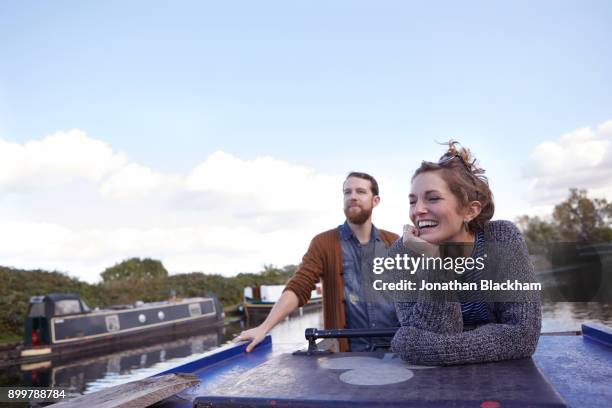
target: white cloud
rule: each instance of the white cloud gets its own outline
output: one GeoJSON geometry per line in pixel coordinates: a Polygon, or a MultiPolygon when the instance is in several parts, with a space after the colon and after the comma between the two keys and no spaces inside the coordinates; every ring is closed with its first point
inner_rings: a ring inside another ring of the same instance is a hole
{"type": "Polygon", "coordinates": [[[211,225],[175,227],[166,226],[134,228],[130,227],[85,229],[71,228],[51,223],[20,221],[0,222],[0,228],[3,232],[0,239],[2,265],[31,269],[39,268],[64,271],[90,282],[96,281],[103,269],[123,259],[136,256],[160,259],[171,272],[188,272],[199,271],[229,275],[239,272],[258,271],[264,263],[286,264],[298,263],[307,246],[311,231],[297,230],[284,230],[262,233],[238,222],[233,225],[211,225]]]}
{"type": "Polygon", "coordinates": [[[131,163],[126,165],[114,173],[107,179],[103,182],[99,189],[100,193],[107,198],[119,200],[131,200],[144,198],[149,195],[154,195],[159,198],[177,191],[181,189],[181,178],[174,176],[167,176],[156,172],[145,166],[135,163],[131,163]]]}
{"type": "Polygon", "coordinates": [[[30,141],[24,144],[11,143],[0,139],[0,190],[17,191],[22,191],[37,187],[55,185],[77,180],[99,181],[105,176],[123,166],[126,162],[126,157],[122,154],[113,152],[111,148],[104,142],[90,138],[83,132],[79,130],[71,130],[67,132],[57,132],[42,139],[30,141]]]}
{"type": "Polygon", "coordinates": [[[22,144],[0,141],[0,221],[0,264],[21,268],[39,268],[64,271],[87,281],[96,281],[103,269],[129,257],[151,257],[162,260],[171,272],[205,271],[229,275],[239,272],[259,270],[264,263],[286,264],[299,263],[312,235],[341,223],[341,176],[326,175],[309,168],[269,157],[246,160],[221,151],[214,153],[184,175],[166,174],[133,162],[104,143],[91,138],[81,131],[71,130],[22,144]]]}
{"type": "MultiPolygon", "coordinates": [[[[172,273],[198,271],[229,275],[239,272],[259,270],[265,262],[280,265],[299,262],[311,238],[317,233],[343,222],[341,186],[344,176],[325,174],[308,167],[269,157],[246,159],[221,151],[214,152],[184,174],[168,174],[132,161],[105,143],[92,138],[80,130],[70,130],[21,144],[0,140],[0,254],[0,265],[65,271],[87,281],[96,281],[103,269],[129,257],[151,257],[162,260],[172,273]]],[[[582,128],[536,146],[528,160],[527,181],[519,184],[530,193],[531,209],[517,206],[512,194],[503,200],[509,213],[520,207],[522,213],[544,215],[565,196],[569,187],[588,188],[592,196],[612,197],[612,120],[594,128],[582,128]]],[[[374,219],[377,226],[399,232],[408,219],[407,195],[410,187],[409,177],[393,168],[385,174],[376,173],[383,192],[381,205],[375,210],[374,219]]]]}
{"type": "Polygon", "coordinates": [[[556,203],[567,196],[569,188],[575,187],[588,189],[591,196],[612,198],[612,120],[601,124],[595,128],[589,127],[580,128],[561,136],[556,140],[542,143],[536,146],[530,155],[524,176],[529,180],[529,195],[532,202],[540,204],[551,204],[556,203]]]}
{"type": "Polygon", "coordinates": [[[188,191],[206,193],[220,193],[241,201],[245,211],[249,213],[263,213],[289,211],[327,211],[327,200],[318,200],[322,196],[338,195],[341,190],[341,178],[316,173],[313,169],[295,165],[269,157],[263,157],[248,161],[237,158],[221,151],[217,151],[209,156],[206,160],[195,168],[186,179],[186,187],[188,191]]]}

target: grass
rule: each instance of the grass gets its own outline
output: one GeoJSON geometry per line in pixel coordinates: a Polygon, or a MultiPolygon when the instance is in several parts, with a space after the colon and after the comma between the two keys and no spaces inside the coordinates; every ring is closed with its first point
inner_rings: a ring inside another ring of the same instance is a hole
{"type": "Polygon", "coordinates": [[[2,345],[14,343],[22,341],[22,336],[17,335],[13,333],[8,333],[4,332],[6,333],[0,333],[0,345],[2,345]]]}

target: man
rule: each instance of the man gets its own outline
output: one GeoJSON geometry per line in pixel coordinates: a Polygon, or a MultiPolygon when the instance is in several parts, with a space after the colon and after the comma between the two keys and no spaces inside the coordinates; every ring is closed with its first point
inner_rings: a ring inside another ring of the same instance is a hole
{"type": "MultiPolygon", "coordinates": [[[[245,351],[250,352],[258,343],[262,341],[270,330],[298,307],[307,303],[316,284],[322,279],[324,325],[326,329],[351,328],[382,328],[399,326],[393,303],[381,298],[373,301],[371,288],[364,288],[362,282],[370,281],[365,274],[371,274],[374,256],[386,257],[387,249],[398,237],[395,233],[376,229],[372,223],[372,211],[380,202],[378,184],[373,177],[366,173],[350,172],[343,184],[345,223],[336,228],[322,233],[314,237],[295,274],[288,282],[283,293],[261,325],[241,333],[234,341],[251,340],[245,351]]],[[[366,351],[373,343],[373,339],[351,339],[350,344],[344,339],[340,340],[340,351],[366,351]]]]}

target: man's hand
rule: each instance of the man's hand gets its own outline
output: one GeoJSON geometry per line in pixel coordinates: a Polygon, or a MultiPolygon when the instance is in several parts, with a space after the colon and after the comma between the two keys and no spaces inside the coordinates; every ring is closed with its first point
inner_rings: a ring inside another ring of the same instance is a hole
{"type": "Polygon", "coordinates": [[[418,228],[408,224],[404,226],[403,241],[404,246],[411,251],[419,254],[423,254],[427,257],[438,257],[440,252],[438,246],[430,243],[419,237],[419,232],[418,228]]]}
{"type": "Polygon", "coordinates": [[[256,327],[242,332],[232,341],[236,342],[245,341],[250,341],[246,349],[246,352],[251,352],[255,346],[261,342],[265,337],[267,335],[267,331],[260,325],[256,327]]]}
{"type": "Polygon", "coordinates": [[[285,318],[298,307],[299,303],[297,295],[291,290],[285,290],[275,304],[264,322],[256,327],[242,332],[234,340],[234,342],[246,341],[250,341],[246,349],[247,352],[251,352],[255,346],[263,340],[269,331],[285,318]]]}

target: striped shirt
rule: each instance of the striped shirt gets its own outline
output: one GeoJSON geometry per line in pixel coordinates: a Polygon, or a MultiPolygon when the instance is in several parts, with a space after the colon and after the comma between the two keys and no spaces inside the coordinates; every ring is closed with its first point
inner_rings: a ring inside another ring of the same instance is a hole
{"type": "MultiPolygon", "coordinates": [[[[485,324],[490,322],[488,305],[484,302],[463,302],[460,304],[464,325],[468,326],[485,324]]],[[[485,237],[483,231],[477,231],[475,239],[475,244],[471,256],[474,259],[484,256],[485,244],[485,237]]],[[[478,284],[482,278],[482,271],[475,268],[468,271],[460,277],[460,281],[467,283],[474,283],[478,284]]]]}

